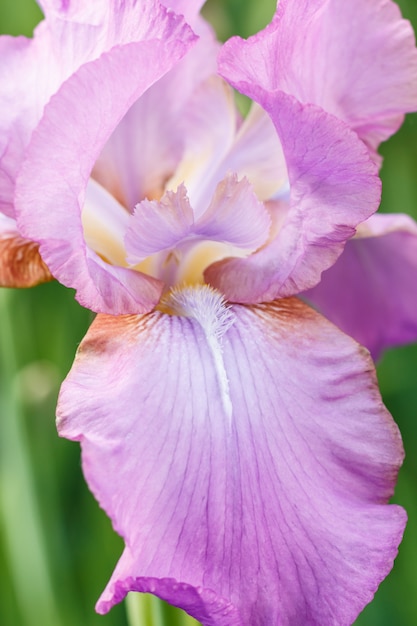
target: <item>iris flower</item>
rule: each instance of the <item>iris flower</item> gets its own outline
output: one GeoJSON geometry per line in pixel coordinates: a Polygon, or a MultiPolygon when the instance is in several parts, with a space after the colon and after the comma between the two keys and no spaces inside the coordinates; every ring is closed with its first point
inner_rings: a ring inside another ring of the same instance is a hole
{"type": "Polygon", "coordinates": [[[401,507],[388,504],[404,454],[399,432],[381,400],[370,353],[305,303],[306,299],[374,351],[417,337],[416,291],[409,293],[416,269],[416,225],[407,217],[374,216],[380,201],[378,144],[397,130],[406,111],[417,108],[417,58],[412,31],[391,0],[281,0],[268,28],[246,41],[234,37],[222,47],[199,14],[202,1],[41,0],[45,16],[32,39],[0,38],[2,91],[0,122],[1,200],[0,277],[3,285],[28,286],[53,278],[76,291],[77,301],[97,313],[62,387],[58,404],[59,434],[81,442],[84,477],[125,543],[125,549],[96,607],[103,614],[130,591],[150,592],[185,610],[206,626],[351,625],[392,567],[407,517],[401,507]],[[233,87],[254,102],[245,119],[235,105],[233,87]],[[389,284],[400,267],[403,279],[394,285],[395,302],[386,318],[393,292],[389,284]],[[367,302],[354,301],[364,291],[367,302]]]}

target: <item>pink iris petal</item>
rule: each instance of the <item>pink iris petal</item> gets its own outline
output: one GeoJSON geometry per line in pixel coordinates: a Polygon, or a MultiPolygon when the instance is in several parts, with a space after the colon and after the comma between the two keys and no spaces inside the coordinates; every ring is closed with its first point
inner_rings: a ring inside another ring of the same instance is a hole
{"type": "MultiPolygon", "coordinates": [[[[96,179],[125,206],[132,211],[135,205],[146,197],[159,199],[163,193],[166,183],[177,169],[185,148],[186,138],[185,134],[189,129],[191,137],[200,136],[199,119],[195,114],[192,118],[189,113],[189,101],[194,91],[216,71],[216,60],[218,45],[210,31],[198,40],[191,54],[187,55],[162,78],[153,85],[143,95],[130,109],[118,125],[107,142],[95,165],[93,174],[96,179]],[[186,120],[187,128],[183,128],[186,120]]],[[[212,115],[218,110],[218,102],[213,102],[205,91],[205,103],[211,105],[212,115]]],[[[184,181],[180,179],[174,189],[184,181]]],[[[221,128],[224,133],[224,123],[221,128]]]]}
{"type": "Polygon", "coordinates": [[[246,81],[259,83],[267,91],[281,90],[293,95],[303,103],[314,103],[344,120],[374,149],[397,130],[402,122],[404,112],[417,110],[417,54],[413,30],[409,22],[402,19],[398,6],[390,0],[280,0],[274,20],[264,31],[246,41],[235,38],[226,43],[221,54],[222,71],[234,81],[241,80],[243,72],[246,81]]]}
{"type": "Polygon", "coordinates": [[[97,261],[91,262],[91,252],[86,249],[81,220],[84,192],[94,163],[111,132],[135,100],[178,61],[192,44],[195,37],[172,12],[161,19],[160,36],[170,32],[170,37],[128,44],[114,48],[96,60],[81,67],[71,78],[67,80],[47,106],[42,119],[33,135],[18,181],[16,198],[19,228],[24,236],[40,243],[42,256],[54,275],[65,285],[76,289],[79,302],[93,310],[117,314],[150,310],[158,302],[162,287],[159,282],[124,268],[115,268],[97,261]]]}
{"type": "Polygon", "coordinates": [[[176,188],[181,182],[185,181],[192,206],[197,217],[206,209],[217,185],[229,172],[236,172],[240,178],[246,176],[253,187],[259,199],[268,200],[287,187],[287,174],[284,155],[272,121],[261,107],[254,105],[246,119],[242,123],[237,112],[232,89],[220,77],[212,76],[196,89],[185,110],[180,122],[185,145],[183,157],[167,187],[176,188]]]}
{"type": "Polygon", "coordinates": [[[0,213],[0,287],[31,287],[41,283],[49,281],[53,278],[39,254],[39,245],[33,242],[23,239],[17,229],[17,226],[14,220],[0,213]]]}
{"type": "Polygon", "coordinates": [[[23,151],[29,140],[31,130],[39,118],[39,111],[37,106],[32,106],[28,95],[31,85],[26,76],[26,70],[34,70],[32,56],[34,44],[23,37],[15,38],[3,36],[0,39],[0,53],[2,61],[0,65],[0,78],[2,86],[0,121],[0,212],[11,217],[15,215],[13,196],[16,176],[22,160],[23,151]]]}
{"type": "Polygon", "coordinates": [[[237,111],[234,100],[233,90],[218,76],[212,75],[195,90],[188,102],[179,121],[179,125],[184,141],[184,153],[172,177],[167,184],[169,188],[174,189],[182,182],[186,183],[188,194],[196,217],[200,216],[205,210],[210,202],[216,186],[224,177],[227,171],[224,165],[224,161],[234,142],[238,121],[237,111]]]}
{"type": "Polygon", "coordinates": [[[265,242],[268,236],[271,220],[263,204],[259,202],[246,178],[238,182],[237,175],[230,175],[218,184],[209,207],[197,221],[194,217],[193,210],[190,205],[185,186],[181,185],[176,192],[167,191],[160,202],[144,200],[137,206],[125,238],[128,261],[133,264],[139,263],[151,254],[180,247],[187,240],[206,240],[226,243],[250,250],[255,250],[265,242]]]}
{"type": "Polygon", "coordinates": [[[84,205],[82,211],[82,221],[85,240],[89,248],[98,254],[104,259],[114,265],[124,266],[127,264],[124,246],[124,238],[129,222],[130,213],[116,201],[114,197],[91,178],[87,185],[84,205]]]}
{"type": "Polygon", "coordinates": [[[314,288],[305,293],[305,297],[330,320],[369,349],[374,358],[378,358],[383,349],[417,340],[417,224],[407,215],[379,215],[373,216],[359,228],[358,235],[347,243],[343,253],[334,266],[325,272],[320,283],[314,288]]]}
{"type": "Polygon", "coordinates": [[[288,193],[288,173],[282,148],[272,121],[265,111],[257,103],[252,103],[249,113],[240,127],[232,147],[224,160],[223,167],[227,170],[237,172],[241,177],[246,176],[251,183],[259,199],[265,201],[278,197],[286,197],[288,193]]]}
{"type": "Polygon", "coordinates": [[[184,15],[187,19],[187,22],[189,22],[189,17],[195,17],[199,12],[205,1],[206,0],[162,0],[162,4],[176,12],[176,13],[184,15]]]}
{"type": "Polygon", "coordinates": [[[2,61],[0,72],[2,87],[0,122],[0,210],[10,215],[14,215],[13,196],[15,180],[23,157],[24,151],[49,99],[59,88],[62,83],[82,65],[99,57],[101,53],[109,50],[114,46],[152,38],[169,39],[174,35],[178,18],[166,16],[166,10],[155,0],[150,0],[145,3],[128,0],[122,3],[106,2],[99,0],[62,2],[58,0],[44,0],[42,5],[47,17],[36,29],[34,39],[0,37],[0,50],[2,61]]]}
{"type": "Polygon", "coordinates": [[[130,590],[149,591],[188,611],[206,626],[261,626],[303,624],[326,626],[351,624],[392,566],[405,522],[403,509],[385,504],[391,496],[403,454],[398,430],[381,402],[371,361],[363,349],[299,300],[291,299],[253,307],[234,306],[219,334],[206,306],[215,309],[203,293],[199,308],[197,295],[188,301],[188,318],[155,313],[144,316],[98,316],[81,345],[73,368],[63,385],[58,406],[59,434],[82,442],[84,472],[94,494],[126,541],[126,548],[97,608],[104,613],[130,590]]]}
{"type": "Polygon", "coordinates": [[[268,237],[271,219],[262,202],[258,200],[249,181],[245,178],[239,181],[236,174],[228,176],[218,184],[209,207],[196,223],[195,233],[208,240],[227,242],[245,249],[255,250],[263,244],[268,237]]]}
{"type": "Polygon", "coordinates": [[[280,230],[270,244],[248,258],[225,260],[211,266],[205,272],[206,280],[222,292],[229,301],[253,303],[295,294],[317,283],[323,270],[332,265],[359,223],[368,217],[377,209],[380,196],[380,182],[375,168],[364,145],[345,124],[313,105],[301,105],[292,97],[280,92],[270,94],[253,84],[242,81],[234,84],[237,89],[259,101],[274,121],[283,148],[290,186],[289,208],[280,230]]]}
{"type": "Polygon", "coordinates": [[[139,40],[159,37],[163,39],[170,35],[172,23],[165,21],[168,12],[158,0],[148,0],[142,3],[135,0],[109,1],[91,0],[87,3],[83,0],[39,0],[47,20],[51,25],[51,36],[59,48],[65,43],[64,49],[69,53],[65,60],[73,60],[79,55],[83,57],[83,63],[96,57],[104,51],[108,50],[115,45],[120,45],[139,40]],[[70,43],[78,42],[78,49],[70,49],[70,43]],[[88,49],[90,56],[86,54],[88,49]]]}
{"type": "Polygon", "coordinates": [[[136,264],[156,252],[173,248],[191,233],[194,222],[193,212],[188,199],[186,188],[182,184],[176,192],[168,191],[160,202],[144,200],[136,207],[135,212],[130,221],[130,225],[126,235],[125,242],[129,263],[136,264]]]}

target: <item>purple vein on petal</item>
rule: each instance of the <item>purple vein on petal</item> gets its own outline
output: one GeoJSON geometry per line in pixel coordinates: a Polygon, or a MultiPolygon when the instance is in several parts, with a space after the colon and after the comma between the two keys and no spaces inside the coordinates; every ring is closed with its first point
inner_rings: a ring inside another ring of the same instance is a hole
{"type": "Polygon", "coordinates": [[[253,307],[233,306],[234,323],[222,336],[222,356],[234,413],[230,425],[218,391],[218,375],[204,330],[195,318],[156,312],[146,316],[126,317],[97,316],[59,397],[60,433],[82,441],[85,474],[94,492],[124,538],[127,546],[97,607],[103,613],[130,590],[149,591],[181,607],[206,625],[229,626],[310,623],[315,626],[351,623],[376,590],[378,584],[391,567],[405,522],[401,508],[385,504],[391,495],[403,453],[397,429],[380,401],[370,360],[357,344],[299,301],[291,299],[253,307]],[[122,418],[115,422],[112,415],[116,409],[122,418]]]}

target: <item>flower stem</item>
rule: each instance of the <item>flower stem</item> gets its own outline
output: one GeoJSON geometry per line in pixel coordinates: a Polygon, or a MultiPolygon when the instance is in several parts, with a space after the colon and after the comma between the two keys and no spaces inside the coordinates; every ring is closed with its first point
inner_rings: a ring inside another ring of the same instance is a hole
{"type": "Polygon", "coordinates": [[[166,626],[163,619],[162,608],[159,599],[149,594],[135,593],[129,593],[126,599],[127,614],[129,626],[166,626]]]}
{"type": "Polygon", "coordinates": [[[136,593],[129,593],[126,599],[126,607],[129,626],[199,626],[198,622],[184,612],[166,604],[156,597],[150,594],[136,593]]]}
{"type": "Polygon", "coordinates": [[[14,594],[16,598],[22,626],[60,626],[61,623],[55,603],[48,563],[33,481],[29,454],[17,387],[15,383],[18,366],[15,352],[12,310],[14,294],[3,288],[0,292],[0,482],[0,526],[6,562],[12,581],[14,594]]]}

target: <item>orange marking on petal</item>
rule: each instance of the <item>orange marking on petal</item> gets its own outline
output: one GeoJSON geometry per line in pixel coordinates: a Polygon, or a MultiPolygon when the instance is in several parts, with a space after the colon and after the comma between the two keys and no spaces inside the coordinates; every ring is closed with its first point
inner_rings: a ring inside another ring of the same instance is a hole
{"type": "Polygon", "coordinates": [[[48,268],[40,256],[38,243],[24,239],[18,235],[6,236],[0,238],[0,286],[5,287],[23,288],[35,286],[39,284],[53,280],[53,277],[48,268]]]}

